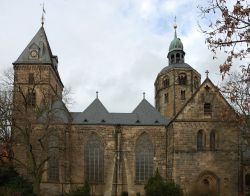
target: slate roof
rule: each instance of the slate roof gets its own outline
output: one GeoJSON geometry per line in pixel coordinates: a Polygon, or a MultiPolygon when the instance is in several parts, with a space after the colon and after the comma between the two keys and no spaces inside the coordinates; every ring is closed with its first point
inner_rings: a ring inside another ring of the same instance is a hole
{"type": "Polygon", "coordinates": [[[15,64],[25,63],[26,64],[53,64],[53,60],[52,59],[53,57],[51,49],[43,26],[38,30],[38,31],[30,42],[26,47],[18,58],[14,63],[15,64]],[[39,51],[39,58],[37,59],[32,59],[28,56],[30,56],[30,50],[33,48],[38,49],[39,51]]]}
{"type": "Polygon", "coordinates": [[[75,124],[109,124],[134,125],[167,125],[169,121],[164,117],[145,99],[142,100],[134,110],[132,113],[110,113],[104,106],[98,98],[97,98],[82,112],[71,112],[72,119],[73,119],[72,123],[75,124]]]}
{"type": "Polygon", "coordinates": [[[58,57],[52,54],[52,52],[43,26],[40,27],[40,28],[33,38],[26,47],[18,58],[13,64],[15,65],[22,64],[35,64],[33,65],[42,64],[46,65],[50,64],[55,71],[62,85],[64,85],[63,84],[61,80],[57,69],[58,63],[58,57]],[[30,58],[30,51],[34,49],[38,51],[38,58],[30,58]]]}
{"type": "Polygon", "coordinates": [[[169,71],[170,70],[177,68],[177,69],[179,68],[183,69],[183,68],[185,69],[194,70],[189,64],[185,63],[173,63],[175,64],[170,64],[170,65],[163,68],[158,75],[161,75],[169,71]]]}

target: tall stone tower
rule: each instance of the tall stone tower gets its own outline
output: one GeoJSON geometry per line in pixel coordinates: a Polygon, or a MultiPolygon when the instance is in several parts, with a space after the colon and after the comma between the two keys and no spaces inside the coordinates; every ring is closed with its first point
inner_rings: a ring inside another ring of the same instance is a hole
{"type": "Polygon", "coordinates": [[[53,55],[43,26],[42,26],[15,62],[13,63],[14,67],[14,74],[15,102],[19,101],[18,97],[23,96],[23,103],[18,104],[26,104],[27,107],[31,107],[40,106],[45,101],[49,101],[51,102],[56,99],[61,99],[63,88],[64,87],[59,75],[58,70],[58,57],[53,55]]]}
{"type": "Polygon", "coordinates": [[[155,101],[156,109],[163,115],[168,118],[171,118],[176,115],[182,106],[183,106],[196,90],[199,86],[201,77],[199,73],[189,65],[185,61],[184,56],[185,58],[185,53],[183,49],[183,45],[181,41],[177,36],[177,31],[176,33],[177,26],[175,23],[174,28],[174,38],[171,42],[169,47],[169,51],[167,56],[169,63],[166,67],[161,70],[156,79],[155,84],[155,101]]]}

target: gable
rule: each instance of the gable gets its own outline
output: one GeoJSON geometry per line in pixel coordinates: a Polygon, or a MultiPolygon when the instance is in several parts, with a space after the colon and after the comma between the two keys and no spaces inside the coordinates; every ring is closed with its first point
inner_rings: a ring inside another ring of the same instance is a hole
{"type": "Polygon", "coordinates": [[[234,119],[236,114],[232,107],[231,107],[221,93],[220,93],[218,88],[212,83],[210,79],[207,78],[197,90],[194,94],[187,102],[176,116],[175,119],[178,120],[217,120],[221,121],[228,120],[232,117],[234,119]]]}

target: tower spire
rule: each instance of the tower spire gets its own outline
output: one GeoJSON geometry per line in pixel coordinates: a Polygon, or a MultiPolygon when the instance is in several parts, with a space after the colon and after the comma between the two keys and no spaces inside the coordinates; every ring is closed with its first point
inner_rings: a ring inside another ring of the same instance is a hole
{"type": "Polygon", "coordinates": [[[174,38],[177,38],[177,34],[176,30],[177,28],[176,17],[175,15],[174,21],[174,25],[173,26],[175,31],[174,38]]]}

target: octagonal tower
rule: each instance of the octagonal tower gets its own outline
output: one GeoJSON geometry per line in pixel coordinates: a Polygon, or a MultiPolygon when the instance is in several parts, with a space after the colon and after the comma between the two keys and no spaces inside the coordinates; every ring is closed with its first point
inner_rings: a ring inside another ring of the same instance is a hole
{"type": "Polygon", "coordinates": [[[175,23],[174,28],[174,38],[171,42],[169,47],[169,51],[167,57],[169,62],[168,66],[164,67],[160,72],[157,77],[155,83],[155,105],[157,110],[163,115],[168,118],[174,117],[182,107],[193,94],[199,86],[200,84],[201,75],[187,63],[185,63],[185,53],[183,49],[183,45],[180,38],[178,38],[176,32],[177,26],[175,23]]]}

